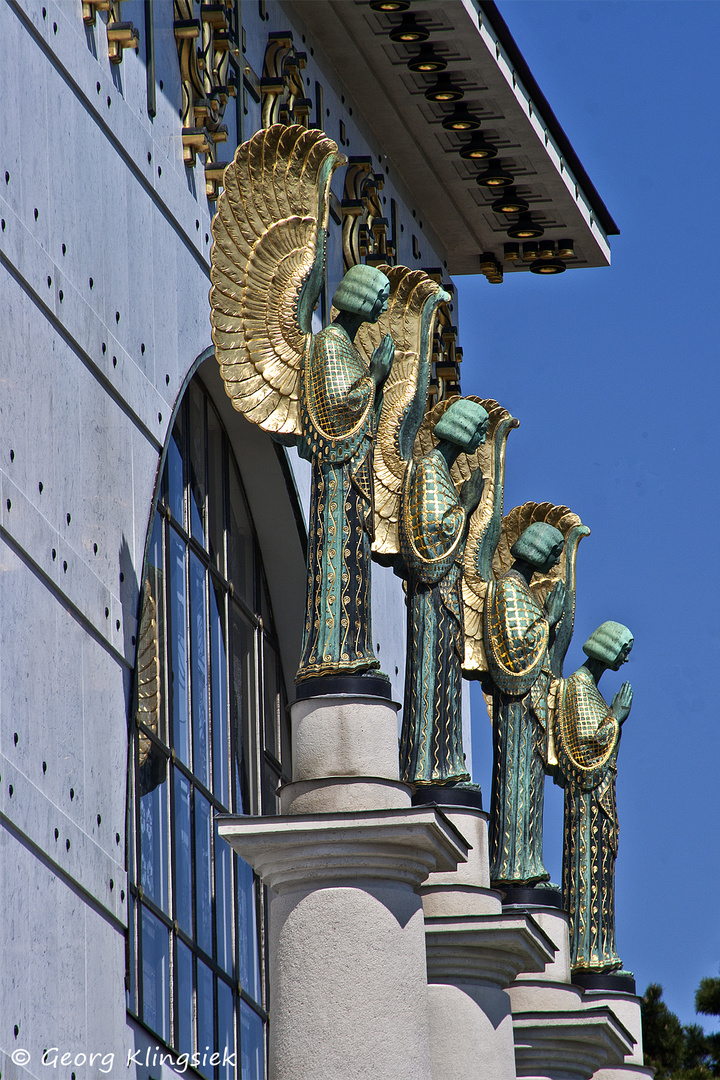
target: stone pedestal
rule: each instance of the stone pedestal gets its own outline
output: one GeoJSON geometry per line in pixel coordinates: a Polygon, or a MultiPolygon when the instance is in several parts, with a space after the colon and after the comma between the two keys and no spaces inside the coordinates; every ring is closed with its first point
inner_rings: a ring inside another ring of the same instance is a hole
{"type": "MultiPolygon", "coordinates": [[[[477,807],[446,803],[447,798],[463,799],[463,788],[429,794],[443,801],[442,811],[471,844],[468,860],[452,872],[435,871],[421,888],[425,918],[431,1059],[433,1080],[454,1080],[466,1076],[478,1080],[515,1080],[513,1031],[510,1000],[505,990],[520,970],[542,970],[555,953],[552,943],[529,915],[503,913],[499,893],[490,889],[486,814],[477,807]]],[[[419,797],[428,797],[422,790],[419,797]]]]}
{"type": "Polygon", "coordinates": [[[608,1007],[633,1038],[633,1046],[631,1052],[626,1054],[623,1063],[610,1068],[602,1068],[594,1074],[593,1080],[646,1080],[653,1075],[653,1069],[644,1066],[640,1000],[635,994],[609,990],[599,990],[585,989],[584,1000],[591,1007],[608,1007]]]}
{"type": "Polygon", "coordinates": [[[588,1002],[582,990],[570,982],[568,916],[552,903],[541,903],[544,897],[549,899],[545,890],[533,890],[537,895],[537,904],[505,905],[504,912],[528,912],[553,941],[557,950],[554,958],[540,974],[519,974],[509,992],[512,1006],[517,1076],[539,1080],[590,1080],[599,1070],[620,1065],[633,1048],[634,1040],[614,1011],[602,1002],[588,1002]]]}
{"type": "Polygon", "coordinates": [[[219,833],[253,867],[270,890],[269,932],[270,1022],[269,1077],[274,1080],[431,1080],[423,912],[417,888],[430,872],[448,872],[467,857],[468,845],[447,819],[434,808],[411,808],[408,789],[399,783],[396,708],[381,699],[336,696],[297,701],[292,709],[293,741],[293,781],[280,792],[283,815],[276,818],[221,818],[219,833]]]}

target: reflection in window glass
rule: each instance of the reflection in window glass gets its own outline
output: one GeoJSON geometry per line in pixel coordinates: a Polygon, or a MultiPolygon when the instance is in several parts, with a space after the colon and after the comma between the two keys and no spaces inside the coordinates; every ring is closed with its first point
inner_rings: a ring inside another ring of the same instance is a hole
{"type": "Polygon", "coordinates": [[[265,995],[259,942],[264,921],[264,900],[251,871],[216,834],[215,817],[224,813],[275,812],[274,790],[280,779],[289,780],[289,726],[269,592],[239,474],[223,427],[198,378],[181,403],[169,445],[142,581],[143,603],[153,604],[144,629],[144,656],[157,656],[159,678],[154,679],[152,707],[135,711],[134,768],[128,802],[129,820],[137,822],[129,837],[129,939],[131,963],[127,1008],[176,1054],[198,1052],[206,1080],[264,1079],[265,995]],[[237,1045],[237,1067],[208,1064],[211,1055],[232,1056],[237,1045]],[[240,1048],[241,1021],[245,1046],[240,1048]]]}
{"type": "Polygon", "coordinates": [[[175,874],[175,916],[179,925],[189,936],[193,936],[192,915],[192,872],[191,849],[191,788],[189,780],[176,768],[174,774],[175,783],[174,806],[175,827],[174,832],[175,854],[174,862],[175,874]]]}
{"type": "Polygon", "coordinates": [[[193,748],[194,772],[206,787],[210,786],[209,766],[208,693],[208,672],[205,591],[205,573],[204,568],[195,554],[190,555],[190,612],[191,634],[192,680],[193,748]]]}
{"type": "MultiPolygon", "coordinates": [[[[231,1065],[232,1056],[235,1052],[234,1021],[234,1007],[232,989],[223,980],[218,980],[218,1040],[217,1049],[221,1057],[220,1074],[220,1080],[235,1080],[235,1070],[231,1065]],[[227,1063],[222,1065],[223,1060],[227,1063]]],[[[257,1079],[262,1080],[262,1074],[257,1079]]]]}
{"type": "Polygon", "coordinates": [[[264,1076],[264,1026],[260,1017],[242,1000],[240,1011],[241,1021],[241,1080],[257,1080],[264,1076]]]}
{"type": "Polygon", "coordinates": [[[185,543],[172,531],[170,535],[169,554],[170,660],[170,674],[172,705],[172,725],[174,749],[182,762],[189,766],[190,762],[188,719],[187,648],[187,610],[185,564],[185,543]]]}
{"type": "Polygon", "coordinates": [[[231,872],[232,854],[230,846],[218,836],[216,826],[215,857],[215,897],[217,956],[217,961],[227,974],[233,976],[234,955],[232,932],[232,909],[233,905],[231,872]]]}
{"type": "Polygon", "coordinates": [[[212,956],[212,865],[211,848],[212,814],[210,803],[195,789],[195,861],[196,936],[199,945],[208,955],[212,956]]]}
{"type": "Polygon", "coordinates": [[[177,949],[176,994],[177,1002],[177,1024],[176,1045],[179,1052],[191,1054],[193,1050],[193,973],[192,952],[182,941],[177,940],[177,949]]]}
{"type": "Polygon", "coordinates": [[[264,687],[264,694],[265,748],[277,758],[279,758],[279,690],[277,678],[277,658],[275,652],[268,643],[264,643],[263,649],[264,687]]]}
{"type": "Polygon", "coordinates": [[[229,752],[227,706],[227,668],[224,621],[224,605],[222,592],[216,587],[211,590],[210,599],[212,691],[213,741],[213,778],[215,795],[223,805],[229,807],[229,789],[228,774],[229,752]]]}
{"type": "MultiPolygon", "coordinates": [[[[130,949],[134,953],[136,947],[135,934],[135,904],[131,895],[128,899],[128,938],[130,945],[130,949]]],[[[135,964],[130,964],[130,977],[129,986],[126,992],[127,1007],[133,1011],[136,1009],[136,991],[135,964]]]]}
{"type": "Polygon", "coordinates": [[[252,812],[249,794],[251,785],[249,742],[250,723],[253,712],[255,673],[254,644],[254,632],[237,606],[232,604],[232,697],[233,725],[236,748],[235,764],[236,768],[236,812],[247,813],[252,812]]]}
{"type": "Polygon", "coordinates": [[[234,586],[235,593],[243,599],[248,606],[254,609],[254,578],[253,539],[250,523],[236,470],[233,466],[230,470],[230,529],[228,537],[229,567],[229,576],[234,586]]]}
{"type": "Polygon", "coordinates": [[[197,1008],[198,1030],[198,1052],[201,1056],[200,1072],[207,1077],[212,1078],[214,1074],[214,1068],[206,1062],[216,1052],[214,1032],[213,983],[213,976],[209,967],[198,958],[197,963],[197,1008]],[[205,1065],[201,1064],[205,1059],[205,1065]]]}
{"type": "Polygon", "coordinates": [[[165,781],[140,798],[140,882],[147,895],[163,910],[168,910],[168,854],[167,847],[168,839],[167,816],[167,785],[165,781]]]}
{"type": "Polygon", "coordinates": [[[212,563],[219,572],[224,573],[224,500],[223,483],[224,471],[223,437],[222,428],[212,408],[208,409],[208,526],[210,554],[212,563]]]}
{"type": "Polygon", "coordinates": [[[198,384],[192,382],[188,391],[189,424],[190,500],[191,530],[193,536],[202,544],[205,539],[204,525],[205,521],[205,407],[204,396],[198,384]]]}
{"type": "Polygon", "coordinates": [[[167,499],[169,508],[174,519],[180,526],[184,526],[183,497],[184,493],[182,448],[183,442],[182,433],[183,429],[182,418],[182,411],[179,411],[168,446],[166,458],[165,473],[167,488],[167,499]]]}
{"type": "Polygon", "coordinates": [[[155,1032],[167,1041],[170,1036],[169,949],[168,929],[145,906],[142,910],[142,979],[143,1021],[155,1032]]]}
{"type": "Polygon", "coordinates": [[[256,893],[252,869],[245,861],[236,856],[238,909],[239,977],[242,989],[256,1001],[260,1002],[260,970],[256,928],[256,893]]]}

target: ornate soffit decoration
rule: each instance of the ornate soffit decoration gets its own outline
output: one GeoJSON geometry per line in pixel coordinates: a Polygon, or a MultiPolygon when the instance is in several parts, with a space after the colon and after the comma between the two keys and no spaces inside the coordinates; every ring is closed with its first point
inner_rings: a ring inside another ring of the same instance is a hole
{"type": "Polygon", "coordinates": [[[396,246],[393,237],[388,237],[388,220],[384,215],[381,200],[384,176],[374,173],[371,159],[363,157],[350,157],[346,173],[341,209],[342,217],[342,238],[344,271],[362,262],[375,266],[395,264],[396,246]]]}
{"type": "Polygon", "coordinates": [[[108,55],[111,63],[118,64],[122,61],[124,50],[128,48],[139,49],[139,30],[130,22],[122,21],[121,8],[122,0],[82,0],[82,12],[83,20],[86,26],[94,26],[96,21],[96,15],[98,11],[107,13],[107,31],[108,55]]]}
{"type": "Polygon", "coordinates": [[[223,119],[228,100],[237,95],[237,85],[230,61],[231,55],[239,56],[237,10],[234,0],[223,0],[213,3],[203,0],[174,0],[174,33],[178,50],[182,85],[182,138],[184,163],[194,168],[198,154],[204,155],[207,197],[215,201],[222,183],[222,174],[226,163],[217,161],[217,145],[227,141],[228,131],[223,119]]]}
{"type": "Polygon", "coordinates": [[[313,101],[306,97],[302,72],[306,64],[306,53],[295,50],[292,32],[270,33],[266,49],[260,86],[261,93],[262,127],[268,128],[277,123],[289,125],[297,124],[307,128],[313,101]]]}

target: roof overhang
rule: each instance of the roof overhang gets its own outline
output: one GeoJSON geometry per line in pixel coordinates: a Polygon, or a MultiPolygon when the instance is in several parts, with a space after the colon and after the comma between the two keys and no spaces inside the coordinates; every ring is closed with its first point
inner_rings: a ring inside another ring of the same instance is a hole
{"type": "MultiPolygon", "coordinates": [[[[454,106],[426,99],[425,92],[438,77],[408,70],[408,63],[420,46],[392,41],[389,36],[403,16],[374,9],[369,0],[286,0],[283,6],[311,25],[312,33],[352,95],[365,122],[387,152],[389,164],[396,169],[415,204],[440,240],[450,274],[476,274],[483,258],[493,255],[504,272],[527,271],[531,265],[521,239],[518,261],[508,261],[504,245],[518,241],[507,234],[519,217],[495,212],[491,205],[503,190],[480,186],[476,180],[489,164],[459,157],[470,135],[445,129],[442,123],[454,106]]],[[[493,162],[514,177],[514,192],[529,204],[530,217],[543,228],[543,241],[571,241],[575,256],[566,261],[567,268],[610,265],[608,236],[618,231],[524,61],[495,5],[467,0],[414,0],[408,11],[429,34],[427,43],[448,62],[444,74],[462,90],[462,105],[482,120],[481,133],[499,151],[493,162]]]]}

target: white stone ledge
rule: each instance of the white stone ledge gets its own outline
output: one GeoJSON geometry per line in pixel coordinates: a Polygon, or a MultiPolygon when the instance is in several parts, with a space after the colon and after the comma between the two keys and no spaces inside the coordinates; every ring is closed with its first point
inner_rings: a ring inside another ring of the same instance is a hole
{"type": "Polygon", "coordinates": [[[404,810],[386,810],[307,816],[259,817],[219,817],[218,832],[238,854],[253,867],[265,884],[278,893],[306,887],[350,886],[361,883],[366,888],[374,881],[393,881],[417,888],[433,870],[448,868],[467,858],[468,845],[441,813],[433,809],[411,808],[404,810]]]}
{"type": "Polygon", "coordinates": [[[553,956],[556,948],[531,917],[523,914],[509,915],[492,915],[425,919],[428,980],[432,983],[448,983],[456,985],[463,980],[500,988],[508,987],[520,970],[539,971],[553,956]]]}
{"type": "Polygon", "coordinates": [[[513,1013],[513,1023],[517,1077],[551,1080],[589,1080],[598,1069],[622,1063],[624,1057],[632,1048],[632,1038],[609,1009],[581,1009],[569,1012],[537,1012],[513,1013]]]}

